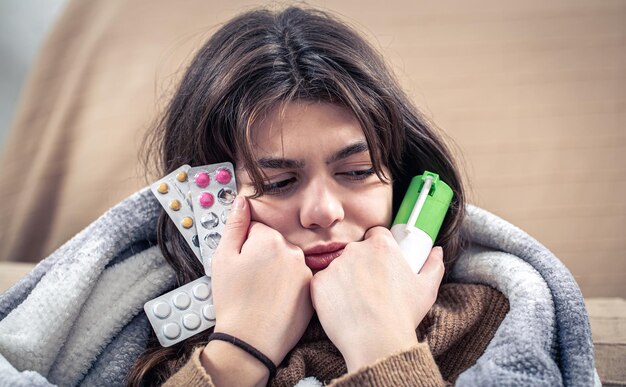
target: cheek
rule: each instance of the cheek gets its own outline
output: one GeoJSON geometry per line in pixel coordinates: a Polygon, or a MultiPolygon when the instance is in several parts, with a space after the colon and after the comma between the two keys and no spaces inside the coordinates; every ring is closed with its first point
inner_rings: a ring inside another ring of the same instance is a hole
{"type": "Polygon", "coordinates": [[[391,186],[383,186],[360,194],[357,200],[350,201],[348,205],[353,221],[366,229],[376,226],[382,226],[388,228],[391,224],[392,220],[392,191],[391,186]]]}
{"type": "Polygon", "coordinates": [[[262,223],[280,232],[284,235],[295,226],[294,223],[294,219],[297,219],[296,209],[287,201],[275,201],[267,200],[262,197],[255,199],[248,199],[251,211],[251,220],[262,223]]]}

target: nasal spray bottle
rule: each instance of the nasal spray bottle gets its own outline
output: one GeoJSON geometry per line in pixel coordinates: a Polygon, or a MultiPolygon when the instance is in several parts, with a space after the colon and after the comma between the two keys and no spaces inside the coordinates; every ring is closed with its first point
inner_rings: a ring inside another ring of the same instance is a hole
{"type": "Polygon", "coordinates": [[[437,174],[425,171],[424,174],[416,176],[412,179],[406,194],[401,204],[390,231],[399,245],[405,258],[411,267],[414,273],[418,273],[428,258],[452,199],[453,195],[452,189],[444,182],[440,180],[437,174]]]}

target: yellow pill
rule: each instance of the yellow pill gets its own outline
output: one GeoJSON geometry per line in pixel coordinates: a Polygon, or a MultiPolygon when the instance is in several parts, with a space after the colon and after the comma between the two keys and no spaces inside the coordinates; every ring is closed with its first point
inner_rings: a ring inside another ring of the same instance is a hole
{"type": "Polygon", "coordinates": [[[181,182],[183,182],[187,181],[188,176],[186,172],[182,171],[177,174],[177,180],[181,182]]]}
{"type": "Polygon", "coordinates": [[[187,229],[191,228],[193,225],[193,219],[189,217],[184,217],[181,222],[182,227],[183,227],[187,229]]]}
{"type": "Polygon", "coordinates": [[[176,211],[180,210],[181,206],[181,202],[180,201],[175,199],[176,200],[172,200],[169,204],[169,206],[172,210],[176,211]]]}
{"type": "Polygon", "coordinates": [[[159,193],[164,194],[168,193],[169,189],[168,185],[166,183],[162,183],[158,186],[157,190],[159,193]]]}

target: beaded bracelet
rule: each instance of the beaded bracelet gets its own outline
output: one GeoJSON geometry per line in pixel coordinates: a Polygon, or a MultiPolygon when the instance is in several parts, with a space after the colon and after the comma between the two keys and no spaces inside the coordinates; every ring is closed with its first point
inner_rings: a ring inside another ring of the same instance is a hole
{"type": "Polygon", "coordinates": [[[217,340],[225,341],[230,343],[238,347],[254,357],[262,363],[268,368],[270,374],[269,379],[271,380],[276,373],[277,369],[273,362],[268,357],[258,350],[249,344],[244,341],[237,338],[231,335],[223,333],[212,333],[209,337],[208,341],[217,340]]]}

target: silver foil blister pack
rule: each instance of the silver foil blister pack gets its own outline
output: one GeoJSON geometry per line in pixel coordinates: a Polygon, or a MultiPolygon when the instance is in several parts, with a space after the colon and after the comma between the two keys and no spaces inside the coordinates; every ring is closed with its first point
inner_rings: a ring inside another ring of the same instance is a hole
{"type": "Polygon", "coordinates": [[[211,259],[221,239],[223,229],[237,192],[233,166],[229,161],[200,167],[193,167],[189,169],[189,188],[191,192],[193,209],[203,265],[207,275],[211,277],[211,259]]]}

